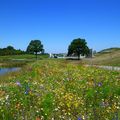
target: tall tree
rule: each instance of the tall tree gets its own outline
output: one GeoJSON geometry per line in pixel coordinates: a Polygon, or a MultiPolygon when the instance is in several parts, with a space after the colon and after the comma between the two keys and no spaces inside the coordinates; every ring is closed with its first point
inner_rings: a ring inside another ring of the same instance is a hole
{"type": "Polygon", "coordinates": [[[40,40],[31,40],[31,42],[29,44],[27,48],[27,52],[29,53],[33,53],[34,54],[35,52],[36,58],[37,60],[37,56],[38,52],[42,52],[41,53],[44,51],[43,46],[44,45],[42,45],[40,40]]]}
{"type": "Polygon", "coordinates": [[[87,45],[87,43],[85,39],[77,38],[78,39],[74,39],[71,43],[68,48],[68,56],[72,55],[73,54],[78,56],[78,61],[80,59],[80,55],[88,55],[89,53],[89,49],[87,45]]]}

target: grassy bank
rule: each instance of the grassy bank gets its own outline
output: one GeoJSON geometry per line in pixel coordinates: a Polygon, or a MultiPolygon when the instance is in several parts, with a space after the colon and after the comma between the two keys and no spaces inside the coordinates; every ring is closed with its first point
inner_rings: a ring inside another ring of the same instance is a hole
{"type": "Polygon", "coordinates": [[[96,54],[95,57],[94,57],[91,59],[86,59],[83,61],[87,64],[101,65],[112,66],[119,66],[120,68],[120,48],[113,48],[109,49],[106,49],[96,54]]]}
{"type": "Polygon", "coordinates": [[[26,66],[19,72],[15,73],[12,73],[5,78],[1,78],[0,83],[0,116],[1,120],[21,120],[25,119],[26,120],[85,120],[103,120],[107,119],[110,120],[120,118],[120,73],[92,68],[83,67],[79,65],[67,62],[69,61],[45,60],[44,61],[40,60],[26,66]]]}

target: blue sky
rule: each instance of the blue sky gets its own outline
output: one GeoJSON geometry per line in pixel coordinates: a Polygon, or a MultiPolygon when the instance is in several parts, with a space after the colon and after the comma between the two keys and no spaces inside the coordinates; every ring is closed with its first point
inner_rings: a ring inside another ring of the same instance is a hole
{"type": "Polygon", "coordinates": [[[48,52],[62,53],[67,51],[68,46],[73,39],[78,38],[82,38],[86,39],[89,47],[97,51],[101,50],[105,48],[114,47],[120,47],[120,0],[0,0],[0,47],[2,48],[11,45],[18,49],[26,50],[26,48],[31,40],[38,39],[43,43],[45,51],[48,52]]]}

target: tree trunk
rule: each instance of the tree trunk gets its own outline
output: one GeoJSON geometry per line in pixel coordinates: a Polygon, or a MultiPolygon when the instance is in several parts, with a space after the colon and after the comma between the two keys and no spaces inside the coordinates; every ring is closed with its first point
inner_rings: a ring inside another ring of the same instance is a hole
{"type": "Polygon", "coordinates": [[[37,52],[35,52],[36,58],[37,61],[37,52]]]}
{"type": "Polygon", "coordinates": [[[80,60],[80,54],[78,54],[78,60],[80,60]]]}

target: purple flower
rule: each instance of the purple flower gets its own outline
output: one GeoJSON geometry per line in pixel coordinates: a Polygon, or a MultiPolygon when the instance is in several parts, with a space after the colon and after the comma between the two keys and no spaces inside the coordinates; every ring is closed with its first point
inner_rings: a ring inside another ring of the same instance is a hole
{"type": "Polygon", "coordinates": [[[78,118],[78,120],[83,120],[80,118],[78,118]]]}
{"type": "Polygon", "coordinates": [[[100,83],[99,81],[98,86],[101,87],[102,85],[101,81],[100,83]]]}
{"type": "Polygon", "coordinates": [[[18,81],[16,83],[17,86],[22,87],[21,83],[18,81]]]}

